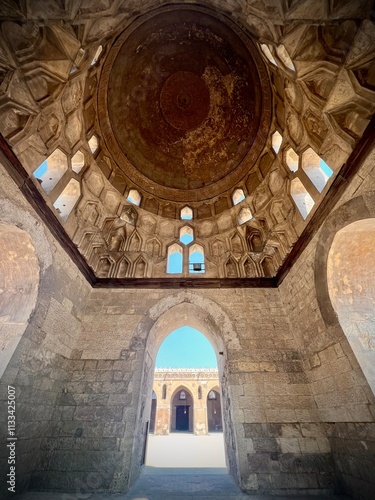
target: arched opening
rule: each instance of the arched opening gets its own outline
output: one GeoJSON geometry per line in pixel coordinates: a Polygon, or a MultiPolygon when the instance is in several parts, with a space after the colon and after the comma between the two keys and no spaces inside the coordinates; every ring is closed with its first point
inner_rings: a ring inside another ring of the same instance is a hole
{"type": "Polygon", "coordinates": [[[171,400],[171,411],[170,432],[193,432],[194,428],[194,401],[191,392],[186,388],[182,386],[176,390],[171,400]]]}
{"type": "Polygon", "coordinates": [[[150,433],[154,433],[155,427],[156,408],[157,406],[157,396],[154,390],[152,391],[151,408],[150,422],[149,431],[150,433]]]}
{"type": "Polygon", "coordinates": [[[181,246],[177,244],[174,244],[168,247],[167,256],[167,270],[166,270],[168,274],[177,274],[182,273],[183,269],[183,250],[181,246]]]}
{"type": "MultiPolygon", "coordinates": [[[[145,343],[144,357],[135,368],[143,371],[142,384],[139,396],[138,408],[131,460],[131,472],[129,485],[133,484],[141,471],[142,455],[147,438],[151,407],[151,397],[154,378],[156,356],[161,345],[168,335],[176,329],[188,325],[202,333],[212,345],[216,357],[218,370],[216,375],[217,379],[215,386],[220,386],[223,421],[223,432],[224,464],[219,467],[227,467],[229,473],[239,482],[239,475],[237,445],[234,429],[234,423],[232,415],[228,367],[227,362],[226,346],[229,341],[233,346],[238,342],[237,336],[230,320],[216,303],[195,293],[184,291],[175,295],[172,300],[163,300],[153,307],[140,323],[137,328],[139,336],[143,336],[145,343]]],[[[157,394],[158,403],[170,405],[170,397],[174,392],[160,368],[159,381],[155,380],[154,389],[157,394]],[[168,388],[166,400],[162,400],[161,396],[164,383],[168,388]],[[160,398],[158,393],[160,389],[160,398]]],[[[195,391],[190,391],[194,397],[194,404],[204,414],[205,422],[207,418],[207,389],[200,380],[196,380],[195,391]],[[198,386],[202,386],[203,391],[202,400],[197,398],[198,386]]],[[[188,437],[196,437],[194,433],[175,433],[181,439],[188,437]]],[[[154,436],[149,436],[146,455],[148,458],[151,439],[165,436],[157,436],[156,431],[154,436]]],[[[205,467],[199,461],[201,457],[195,456],[195,467],[205,467]]],[[[194,432],[199,432],[198,424],[200,419],[194,419],[194,432]]],[[[158,410],[156,416],[155,431],[158,426],[158,410]]],[[[212,447],[206,446],[208,450],[213,453],[212,447]]]]}
{"type": "Polygon", "coordinates": [[[220,386],[216,354],[209,340],[199,331],[187,326],[172,331],[164,340],[157,353],[153,385],[153,399],[151,399],[151,409],[149,431],[148,442],[145,465],[160,468],[226,467],[221,413],[220,386]],[[209,428],[216,434],[212,437],[209,428]],[[157,400],[155,411],[155,400],[157,400]],[[210,418],[210,428],[208,422],[210,418]]]}
{"type": "Polygon", "coordinates": [[[207,414],[208,428],[208,432],[222,432],[223,427],[222,424],[222,420],[221,405],[219,388],[217,387],[211,389],[208,393],[207,398],[207,414]]]}
{"type": "Polygon", "coordinates": [[[292,180],[291,185],[291,196],[304,220],[307,218],[313,207],[315,202],[299,178],[296,177],[292,180]]]}
{"type": "Polygon", "coordinates": [[[189,274],[205,273],[205,263],[204,250],[202,246],[197,244],[193,244],[193,245],[189,247],[189,274]]]}
{"type": "Polygon", "coordinates": [[[1,329],[0,346],[0,378],[4,372],[11,358],[28,323],[29,318],[36,304],[39,281],[39,262],[32,242],[28,233],[14,226],[0,223],[0,321],[1,329]]]}
{"type": "Polygon", "coordinates": [[[329,295],[340,324],[349,342],[367,380],[375,395],[375,255],[374,251],[375,231],[375,218],[358,220],[346,226],[337,232],[334,238],[328,255],[327,268],[327,280],[329,295]]]}

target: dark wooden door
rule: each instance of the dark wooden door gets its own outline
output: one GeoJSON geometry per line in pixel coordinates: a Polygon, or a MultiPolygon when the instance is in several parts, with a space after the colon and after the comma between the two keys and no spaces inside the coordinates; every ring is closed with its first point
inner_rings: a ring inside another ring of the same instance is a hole
{"type": "Polygon", "coordinates": [[[188,431],[189,429],[189,407],[187,406],[182,406],[182,405],[176,407],[176,430],[179,431],[188,431]]]}

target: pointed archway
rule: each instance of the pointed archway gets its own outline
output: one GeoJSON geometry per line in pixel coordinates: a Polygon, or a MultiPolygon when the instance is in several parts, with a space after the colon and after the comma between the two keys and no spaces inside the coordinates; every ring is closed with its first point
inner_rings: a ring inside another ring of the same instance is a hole
{"type": "Polygon", "coordinates": [[[174,391],[171,400],[171,409],[170,413],[171,417],[170,424],[170,432],[193,432],[194,428],[194,400],[193,396],[188,388],[183,386],[181,386],[174,391]]]}
{"type": "Polygon", "coordinates": [[[223,428],[222,420],[221,403],[220,391],[219,387],[214,387],[208,392],[207,397],[207,417],[208,431],[209,433],[216,432],[222,432],[223,428]]]}
{"type": "Polygon", "coordinates": [[[144,343],[145,347],[143,358],[138,360],[135,369],[142,371],[142,386],[139,394],[137,420],[133,444],[129,485],[131,486],[140,474],[142,463],[142,453],[147,436],[148,424],[151,408],[151,395],[156,355],[161,344],[170,332],[187,325],[199,331],[206,336],[212,345],[216,354],[218,365],[219,378],[221,385],[223,427],[227,466],[231,475],[239,482],[239,471],[237,447],[231,405],[229,375],[227,361],[227,347],[234,349],[239,349],[239,342],[234,326],[224,311],[212,300],[193,292],[183,290],[183,292],[167,297],[154,305],[142,319],[138,325],[134,341],[144,343]]]}

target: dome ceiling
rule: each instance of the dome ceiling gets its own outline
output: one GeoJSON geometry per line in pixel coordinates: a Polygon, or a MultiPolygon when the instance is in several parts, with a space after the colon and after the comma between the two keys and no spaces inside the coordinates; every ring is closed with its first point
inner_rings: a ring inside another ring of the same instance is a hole
{"type": "Polygon", "coordinates": [[[86,0],[79,2],[44,2],[5,0],[0,5],[0,133],[0,156],[19,187],[92,284],[107,286],[273,286],[281,281],[357,170],[372,137],[369,123],[375,108],[373,79],[375,27],[371,20],[371,0],[327,2],[268,0],[203,0],[199,5],[188,1],[172,3],[161,0],[86,0]]]}
{"type": "Polygon", "coordinates": [[[246,34],[224,16],[212,15],[212,11],[194,6],[187,7],[173,6],[143,17],[129,26],[113,43],[103,66],[98,93],[100,132],[110,155],[119,169],[139,188],[163,199],[179,202],[200,201],[212,198],[235,186],[251,169],[264,146],[270,124],[270,91],[265,67],[258,50],[246,34]]]}

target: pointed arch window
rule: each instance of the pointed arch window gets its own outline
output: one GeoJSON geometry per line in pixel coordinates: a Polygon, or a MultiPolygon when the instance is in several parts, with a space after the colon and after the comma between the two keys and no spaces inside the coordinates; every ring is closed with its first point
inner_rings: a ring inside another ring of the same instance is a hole
{"type": "Polygon", "coordinates": [[[173,244],[168,248],[167,259],[167,274],[179,274],[183,272],[183,251],[181,246],[177,244],[173,244]]]}
{"type": "Polygon", "coordinates": [[[53,204],[62,219],[66,221],[69,215],[73,209],[81,195],[80,186],[79,182],[75,179],[71,179],[64,189],[60,195],[53,204]]]}
{"type": "Polygon", "coordinates": [[[204,251],[203,247],[197,244],[193,244],[189,249],[189,273],[194,274],[201,273],[205,273],[205,262],[204,251]]]}
{"type": "Polygon", "coordinates": [[[103,49],[102,45],[99,45],[93,58],[90,64],[92,66],[94,66],[98,61],[101,54],[103,50],[103,49]]]}
{"type": "Polygon", "coordinates": [[[167,388],[166,384],[163,384],[162,391],[162,399],[165,400],[167,396],[167,388]]]}
{"type": "Polygon", "coordinates": [[[285,160],[288,167],[290,171],[294,173],[297,172],[299,163],[299,158],[296,152],[291,148],[289,148],[286,153],[285,160]]]}
{"type": "Polygon", "coordinates": [[[238,219],[238,224],[241,225],[247,222],[253,218],[251,211],[247,206],[246,208],[242,208],[239,214],[238,219]]]}
{"type": "Polygon", "coordinates": [[[34,177],[39,181],[44,191],[49,195],[53,189],[68,169],[68,160],[66,155],[60,149],[56,149],[33,173],[34,177]]]}
{"type": "Polygon", "coordinates": [[[141,197],[140,193],[136,190],[134,189],[130,189],[127,198],[129,202],[137,206],[140,206],[141,201],[141,197]]]}
{"type": "Polygon", "coordinates": [[[294,178],[291,183],[291,195],[303,219],[307,218],[314,205],[314,200],[304,186],[299,178],[294,178]]]}
{"type": "Polygon", "coordinates": [[[233,204],[234,206],[238,204],[245,199],[245,195],[243,189],[239,188],[237,188],[233,193],[232,198],[233,204]]]}
{"type": "Polygon", "coordinates": [[[321,193],[325,187],[330,177],[332,176],[333,172],[329,166],[318,156],[312,148],[308,148],[302,155],[302,168],[311,181],[314,185],[317,190],[321,193]]]}
{"type": "Polygon", "coordinates": [[[198,388],[198,399],[202,399],[202,388],[200,385],[198,388]]]}
{"type": "Polygon", "coordinates": [[[281,134],[277,131],[276,130],[272,136],[272,148],[276,154],[279,152],[282,142],[282,138],[281,134]]]}
{"type": "Polygon", "coordinates": [[[71,164],[73,172],[79,174],[85,165],[85,157],[82,151],[78,150],[71,159],[71,164]]]}
{"type": "Polygon", "coordinates": [[[277,48],[276,46],[276,51],[279,58],[286,67],[292,71],[295,71],[295,67],[284,45],[280,44],[277,48]]]}
{"type": "Polygon", "coordinates": [[[193,218],[193,212],[191,208],[187,206],[186,206],[182,208],[180,212],[180,216],[181,220],[192,220],[193,218]]]}
{"type": "Polygon", "coordinates": [[[99,147],[99,141],[98,137],[94,134],[95,135],[92,135],[88,141],[88,143],[90,150],[92,154],[95,154],[99,147]]]}
{"type": "Polygon", "coordinates": [[[194,233],[192,228],[188,226],[185,226],[180,229],[180,236],[179,238],[180,242],[186,245],[190,244],[194,239],[194,233]]]}
{"type": "Polygon", "coordinates": [[[261,44],[261,49],[263,53],[264,53],[266,57],[273,65],[278,66],[276,61],[273,55],[272,54],[269,46],[265,44],[261,44]]]}

